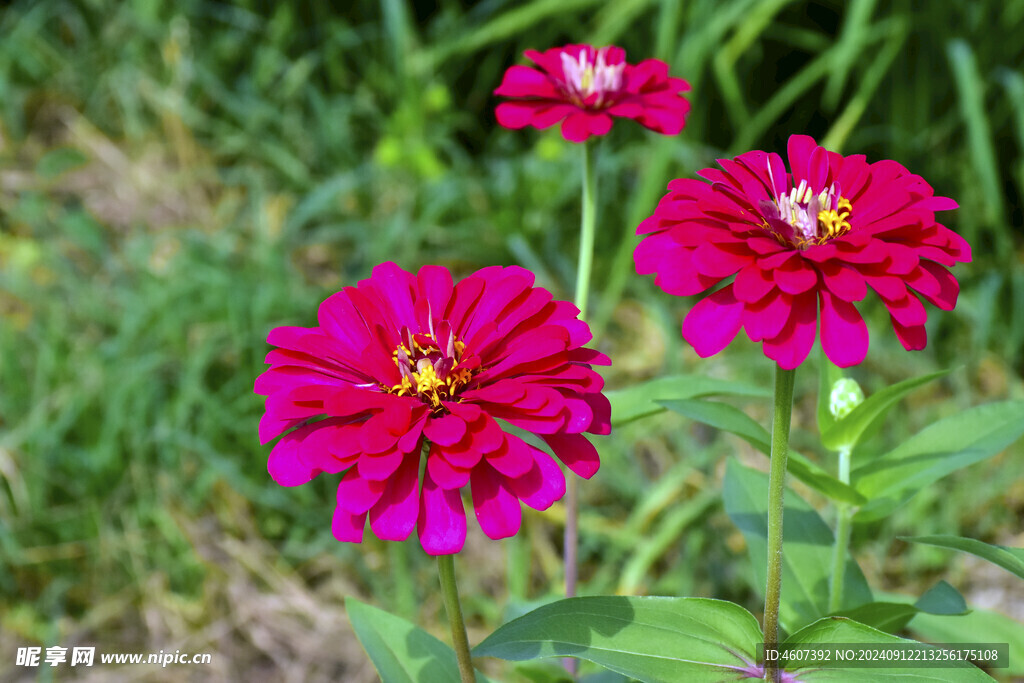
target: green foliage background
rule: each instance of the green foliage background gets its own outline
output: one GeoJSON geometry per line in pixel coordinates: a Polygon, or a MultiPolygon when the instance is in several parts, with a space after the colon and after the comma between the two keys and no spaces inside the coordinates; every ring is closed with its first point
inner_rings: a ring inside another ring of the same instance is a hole
{"type": "MultiPolygon", "coordinates": [[[[1024,365],[1024,2],[713,0],[554,0],[415,3],[358,1],[341,10],[319,2],[18,1],[0,12],[0,675],[19,646],[82,643],[108,650],[216,652],[214,668],[185,674],[226,678],[292,667],[303,680],[374,680],[343,616],[342,596],[359,595],[440,631],[432,567],[414,543],[340,546],[330,537],[331,481],[285,490],[269,480],[255,430],[262,403],[252,392],[272,326],[313,323],[318,301],[390,259],[409,269],[440,262],[462,276],[487,264],[522,264],[561,298],[571,298],[579,206],[579,150],[552,131],[504,131],[494,123],[492,90],[524,50],[580,41],[624,45],[632,60],[657,56],[692,84],[692,114],[682,135],[666,139],[623,121],[598,145],[600,197],[593,320],[597,346],[611,354],[610,387],[681,370],[768,383],[770,365],[748,341],[700,364],[679,338],[678,323],[690,303],[665,296],[632,270],[635,225],[651,211],[669,181],[751,148],[782,151],[789,133],[806,132],[837,151],[898,160],[962,206],[946,222],[972,242],[975,262],[955,269],[964,291],[954,313],[929,312],[930,347],[913,355],[900,348],[879,305],[865,306],[873,332],[870,358],[852,374],[870,391],[935,367],[963,366],[932,392],[916,396],[866,450],[893,444],[935,418],[986,400],[1021,396],[1024,365]]],[[[624,428],[600,444],[605,466],[584,490],[583,575],[588,593],[637,592],[720,597],[758,608],[747,586],[743,539],[723,514],[719,493],[726,454],[758,461],[747,445],[665,415],[624,428]]],[[[1000,578],[943,551],[889,541],[895,535],[955,533],[1019,547],[1024,481],[1005,474],[1023,454],[1020,446],[918,497],[891,520],[855,531],[855,551],[875,584],[914,593],[942,576],[966,593],[1001,589],[1000,578]]],[[[463,578],[473,641],[532,600],[558,591],[559,508],[528,516],[522,536],[496,545],[471,534],[463,578]]],[[[798,373],[795,443],[815,454],[813,377],[798,373]]],[[[764,423],[765,400],[741,404],[764,423]]],[[[1021,618],[1019,585],[1016,600],[996,600],[1021,618]]]]}

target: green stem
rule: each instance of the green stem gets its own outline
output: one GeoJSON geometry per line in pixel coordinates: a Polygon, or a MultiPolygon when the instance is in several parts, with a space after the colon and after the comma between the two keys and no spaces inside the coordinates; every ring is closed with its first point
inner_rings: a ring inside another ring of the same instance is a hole
{"type": "MultiPolygon", "coordinates": [[[[597,196],[596,191],[596,174],[589,144],[585,142],[581,145],[582,151],[582,194],[580,242],[577,269],[575,304],[580,311],[579,317],[582,321],[586,319],[595,237],[597,196]]],[[[566,516],[563,548],[565,589],[566,597],[575,597],[578,571],[577,549],[578,545],[578,480],[570,473],[567,477],[565,503],[566,516]]],[[[569,673],[575,677],[577,663],[575,659],[567,658],[563,663],[569,673]]]]}
{"type": "MultiPolygon", "coordinates": [[[[795,370],[786,370],[776,366],[771,445],[771,457],[769,482],[766,596],[764,615],[764,636],[766,644],[779,644],[778,628],[782,575],[782,553],[784,496],[795,370]]],[[[766,662],[764,680],[779,682],[780,674],[777,662],[766,662]]]]}
{"type": "MultiPolygon", "coordinates": [[[[837,502],[837,519],[836,536],[833,556],[829,600],[829,613],[834,613],[840,610],[841,606],[847,553],[852,529],[852,520],[855,510],[850,504],[843,502],[837,502]]],[[[839,480],[846,484],[850,483],[850,447],[845,447],[839,453],[839,480]]]]}
{"type": "Polygon", "coordinates": [[[586,319],[590,279],[592,270],[595,235],[597,197],[596,192],[596,176],[593,156],[590,152],[590,147],[588,143],[582,143],[583,184],[581,216],[581,228],[579,254],[578,258],[575,303],[580,310],[580,319],[586,319]]]}
{"type": "Polygon", "coordinates": [[[475,675],[471,659],[466,630],[461,609],[455,577],[453,555],[437,555],[439,573],[444,602],[451,629],[453,644],[457,657],[462,683],[475,683],[475,675]]]}

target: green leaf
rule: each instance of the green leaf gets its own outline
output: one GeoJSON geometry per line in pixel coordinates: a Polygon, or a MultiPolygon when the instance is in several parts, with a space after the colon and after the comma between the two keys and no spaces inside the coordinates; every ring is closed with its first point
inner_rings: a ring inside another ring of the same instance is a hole
{"type": "MultiPolygon", "coordinates": [[[[669,409],[692,419],[739,436],[766,455],[770,455],[770,436],[764,428],[740,410],[731,405],[719,402],[696,400],[664,400],[658,402],[669,409]]],[[[832,499],[858,505],[864,504],[868,500],[850,486],[839,481],[801,454],[791,451],[787,463],[787,470],[799,480],[832,499]]]]}
{"type": "MultiPolygon", "coordinates": [[[[966,662],[954,662],[959,666],[937,669],[897,667],[889,668],[823,666],[819,664],[786,668],[796,675],[801,682],[825,681],[849,681],[854,682],[899,680],[955,682],[992,681],[990,677],[974,666],[966,662]]],[[[886,645],[891,644],[911,644],[917,642],[888,634],[860,623],[841,617],[829,617],[818,621],[796,633],[785,641],[785,645],[806,644],[820,645],[841,644],[886,645]]],[[[934,646],[924,646],[929,649],[934,646]]]]}
{"type": "Polygon", "coordinates": [[[659,400],[658,403],[671,410],[689,418],[732,433],[747,441],[763,452],[770,452],[770,435],[763,427],[739,409],[731,405],[715,401],[691,400],[659,400]]]}
{"type": "Polygon", "coordinates": [[[542,607],[502,626],[475,648],[474,654],[516,661],[555,656],[570,656],[588,660],[613,671],[649,682],[709,682],[737,676],[738,671],[754,661],[756,644],[761,642],[762,635],[756,619],[742,607],[730,602],[700,598],[599,596],[568,598],[542,607]]]}
{"type": "Polygon", "coordinates": [[[905,603],[883,602],[872,602],[853,609],[839,612],[836,616],[844,617],[888,633],[894,633],[904,628],[919,611],[914,605],[905,603]]]}
{"type": "Polygon", "coordinates": [[[944,581],[940,581],[927,591],[913,604],[902,602],[873,602],[836,614],[889,633],[895,633],[903,629],[913,617],[922,612],[943,615],[958,615],[967,613],[968,609],[963,597],[954,587],[944,581]]]}
{"type": "Polygon", "coordinates": [[[931,642],[942,643],[1009,643],[1009,669],[1000,669],[999,673],[1007,679],[1017,680],[1024,676],[1024,624],[997,612],[985,610],[975,609],[968,614],[961,616],[944,616],[919,613],[910,624],[909,629],[917,637],[931,642]]]}
{"type": "MultiPolygon", "coordinates": [[[[865,432],[875,423],[883,419],[888,412],[904,397],[913,390],[924,384],[949,373],[951,370],[944,370],[903,381],[879,391],[868,397],[842,420],[833,421],[832,426],[821,432],[822,443],[826,448],[836,451],[854,447],[865,432]]],[[[819,397],[819,425],[821,421],[820,395],[819,397]]],[[[824,410],[828,411],[828,395],[823,399],[827,402],[824,410]]]]}
{"type": "Polygon", "coordinates": [[[995,455],[1019,438],[1024,431],[1024,401],[1004,401],[977,406],[944,419],[926,428],[893,450],[855,469],[850,476],[854,487],[871,501],[859,510],[854,521],[865,522],[882,518],[928,485],[957,470],[995,455]]]}
{"type": "Polygon", "coordinates": [[[958,550],[975,555],[1005,569],[1020,578],[1024,579],[1024,548],[1017,548],[990,544],[974,539],[949,535],[932,535],[916,537],[900,537],[905,541],[958,550]]]}
{"type": "Polygon", "coordinates": [[[830,410],[830,397],[833,386],[842,376],[842,370],[833,364],[822,351],[819,355],[819,383],[817,407],[816,413],[819,433],[823,434],[835,424],[835,419],[830,410]]]}
{"type": "MultiPolygon", "coordinates": [[[[780,616],[783,626],[791,632],[828,614],[828,590],[834,541],[832,531],[813,508],[792,490],[787,490],[784,514],[783,592],[780,616]]],[[[768,476],[760,471],[745,467],[734,460],[729,460],[723,487],[726,510],[733,522],[744,534],[752,562],[757,590],[762,591],[766,578],[767,536],[767,504],[768,476]]],[[[844,576],[843,609],[850,609],[872,601],[872,594],[860,568],[853,558],[848,558],[844,576]]]]}
{"type": "Polygon", "coordinates": [[[941,580],[923,594],[913,605],[921,612],[939,615],[961,615],[970,612],[963,597],[958,590],[945,581],[941,580]]]}
{"type": "MultiPolygon", "coordinates": [[[[456,655],[453,649],[428,633],[406,620],[347,596],[345,602],[347,614],[357,636],[373,663],[382,680],[386,683],[433,683],[437,681],[458,681],[460,677],[456,655]]],[[[477,671],[475,680],[479,683],[489,683],[489,679],[477,671]]]]}
{"type": "Polygon", "coordinates": [[[724,380],[700,375],[685,375],[681,374],[653,379],[624,389],[605,392],[611,403],[613,425],[620,425],[647,416],[663,412],[665,408],[657,402],[672,399],[689,399],[706,396],[721,395],[760,397],[769,397],[771,393],[769,389],[745,382],[724,380]]]}

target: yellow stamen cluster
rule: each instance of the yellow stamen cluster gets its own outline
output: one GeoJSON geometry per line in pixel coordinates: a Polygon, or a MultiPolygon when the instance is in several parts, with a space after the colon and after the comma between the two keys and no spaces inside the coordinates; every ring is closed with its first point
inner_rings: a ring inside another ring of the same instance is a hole
{"type": "Polygon", "coordinates": [[[817,217],[820,227],[824,229],[824,234],[820,235],[817,241],[820,245],[828,240],[845,233],[852,228],[848,220],[852,212],[852,205],[846,198],[840,197],[838,200],[837,210],[823,210],[819,212],[817,217]]]}
{"type": "Polygon", "coordinates": [[[473,374],[471,369],[458,367],[466,344],[455,340],[452,346],[454,353],[451,357],[452,367],[440,377],[435,368],[435,360],[445,360],[445,355],[440,346],[431,334],[425,334],[433,343],[422,345],[413,339],[414,352],[410,352],[405,344],[400,344],[393,354],[393,359],[399,370],[403,370],[401,382],[384,389],[399,396],[419,396],[430,404],[434,409],[440,408],[441,401],[452,398],[460,388],[469,382],[473,374]]]}

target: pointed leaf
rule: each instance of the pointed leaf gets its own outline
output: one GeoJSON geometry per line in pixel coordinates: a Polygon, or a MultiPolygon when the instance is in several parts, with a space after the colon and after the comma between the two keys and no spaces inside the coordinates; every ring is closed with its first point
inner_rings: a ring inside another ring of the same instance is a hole
{"type": "MultiPolygon", "coordinates": [[[[438,681],[459,681],[460,677],[455,651],[433,636],[406,620],[347,596],[345,602],[347,614],[357,636],[383,680],[389,683],[432,683],[438,681]]],[[[489,683],[489,679],[476,671],[476,683],[489,683]]]]}
{"type": "MultiPolygon", "coordinates": [[[[939,377],[948,374],[951,370],[944,370],[903,381],[879,391],[868,397],[843,419],[833,422],[832,426],[821,432],[821,439],[824,446],[831,450],[837,451],[855,446],[863,434],[876,422],[882,420],[889,411],[906,395],[920,386],[939,377]]],[[[819,424],[821,419],[819,406],[819,424]]],[[[828,397],[826,397],[826,412],[828,397]]],[[[819,402],[823,399],[819,395],[819,402]]]]}
{"type": "Polygon", "coordinates": [[[912,620],[909,629],[915,636],[927,641],[941,643],[1009,643],[1009,669],[998,669],[999,674],[1007,680],[1021,680],[1024,676],[1024,624],[995,611],[976,609],[962,616],[945,616],[920,613],[912,620]]]}
{"type": "Polygon", "coordinates": [[[957,615],[967,613],[968,609],[963,597],[954,587],[944,581],[940,581],[927,591],[913,604],[902,602],[872,602],[850,610],[841,611],[838,615],[889,633],[895,633],[901,630],[920,612],[944,615],[957,615]]]}
{"type": "MultiPolygon", "coordinates": [[[[770,436],[767,431],[743,412],[731,405],[713,401],[691,400],[669,400],[658,402],[671,410],[692,419],[739,436],[766,455],[770,455],[770,436]]],[[[858,505],[865,503],[867,499],[850,486],[841,482],[800,454],[791,451],[787,463],[787,470],[799,480],[832,499],[858,505]]]]}
{"type": "MultiPolygon", "coordinates": [[[[811,506],[793,491],[787,489],[783,523],[785,544],[783,559],[783,589],[780,617],[784,627],[791,632],[828,614],[828,590],[834,541],[832,531],[811,506]]],[[[765,583],[767,555],[767,505],[768,475],[746,467],[731,459],[728,463],[723,487],[726,511],[745,537],[753,567],[756,586],[761,590],[765,583]]],[[[846,565],[842,608],[850,609],[872,601],[872,595],[861,570],[853,558],[849,558],[846,565]]]]}
{"type": "Polygon", "coordinates": [[[502,626],[475,648],[474,654],[516,661],[555,656],[571,656],[591,661],[613,671],[645,681],[669,683],[713,681],[734,678],[754,661],[755,649],[763,636],[754,616],[735,603],[701,598],[598,596],[565,599],[542,607],[502,626]]]}
{"type": "Polygon", "coordinates": [[[913,604],[921,612],[939,615],[961,615],[969,612],[966,601],[957,589],[945,581],[941,580],[927,591],[913,604]]]}
{"type": "Polygon", "coordinates": [[[953,549],[970,553],[995,564],[1023,579],[1024,579],[1024,548],[1019,548],[990,544],[974,539],[949,535],[933,535],[916,537],[901,537],[904,541],[953,549]]]}
{"type": "Polygon", "coordinates": [[[604,392],[611,402],[613,427],[647,416],[663,412],[665,408],[658,401],[674,399],[689,399],[708,396],[722,395],[758,397],[768,397],[772,393],[766,388],[746,382],[725,380],[699,375],[687,375],[683,374],[657,378],[623,389],[604,392]]]}
{"type": "MultiPolygon", "coordinates": [[[[873,681],[930,681],[955,683],[978,681],[992,681],[990,677],[968,662],[950,662],[949,668],[874,667],[849,667],[833,660],[832,665],[813,664],[787,668],[801,682],[810,683],[817,681],[848,681],[852,682],[873,681]]],[[[794,634],[785,641],[785,645],[811,644],[815,646],[830,645],[859,644],[877,646],[894,645],[917,646],[932,650],[933,646],[897,637],[843,617],[829,617],[818,621],[794,634]]]]}
{"type": "Polygon", "coordinates": [[[961,468],[995,455],[1019,438],[1024,431],[1024,401],[1004,401],[977,406],[946,418],[927,427],[892,451],[873,460],[854,470],[850,476],[854,487],[871,501],[856,514],[855,521],[870,521],[882,518],[928,485],[961,468]]]}

